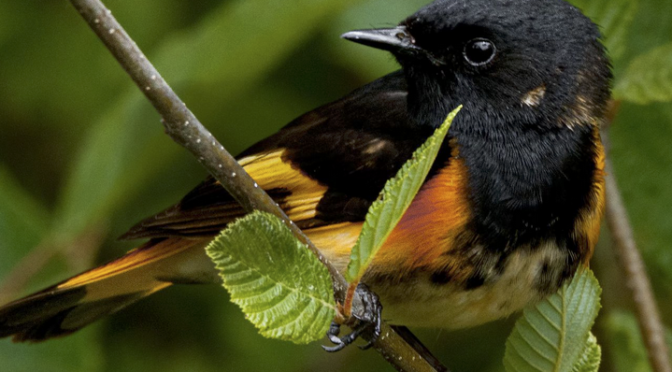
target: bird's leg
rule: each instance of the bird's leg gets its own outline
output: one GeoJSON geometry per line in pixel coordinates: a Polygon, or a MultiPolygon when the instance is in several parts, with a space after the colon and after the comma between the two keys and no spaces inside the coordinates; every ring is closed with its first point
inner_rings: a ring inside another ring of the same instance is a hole
{"type": "Polygon", "coordinates": [[[338,337],[340,330],[341,324],[335,321],[333,321],[327,333],[328,338],[335,346],[322,346],[327,352],[336,352],[341,350],[353,342],[366,332],[372,332],[366,344],[359,347],[363,350],[370,348],[377,340],[381,332],[382,306],[377,295],[370,290],[365,284],[361,283],[357,285],[353,302],[351,317],[344,323],[352,329],[352,332],[342,337],[338,337]]]}

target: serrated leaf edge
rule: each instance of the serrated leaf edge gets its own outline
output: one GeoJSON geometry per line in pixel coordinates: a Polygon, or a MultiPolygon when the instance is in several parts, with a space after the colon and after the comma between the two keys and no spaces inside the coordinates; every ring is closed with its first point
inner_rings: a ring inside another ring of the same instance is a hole
{"type": "MultiPolygon", "coordinates": [[[[579,280],[575,283],[571,282],[567,283],[555,294],[531,308],[526,309],[514,328],[506,343],[507,350],[511,347],[516,353],[505,352],[504,364],[506,372],[518,371],[521,366],[518,362],[524,363],[522,367],[528,366],[539,372],[547,372],[540,367],[536,365],[528,358],[524,358],[519,349],[514,337],[516,335],[527,344],[534,353],[553,364],[553,372],[559,372],[563,366],[561,356],[566,352],[565,335],[569,326],[569,318],[565,315],[570,303],[566,300],[571,297],[575,292],[580,291],[578,304],[583,303],[588,294],[591,281],[595,284],[595,294],[598,298],[594,309],[590,315],[592,319],[588,326],[587,334],[589,334],[601,306],[598,300],[602,290],[591,270],[581,267],[572,280],[579,280]],[[536,311],[550,325],[557,330],[560,337],[557,348],[550,342],[550,347],[558,351],[556,355],[560,358],[550,359],[538,350],[521,332],[519,327],[527,326],[535,331],[538,336],[548,342],[547,337],[534,326],[529,317],[531,311],[536,311]],[[549,304],[553,310],[560,314],[560,328],[548,318],[541,307],[544,303],[549,304]],[[558,307],[557,300],[561,301],[562,306],[558,307]]],[[[581,351],[572,362],[569,372],[578,362],[583,355],[581,351]]]]}

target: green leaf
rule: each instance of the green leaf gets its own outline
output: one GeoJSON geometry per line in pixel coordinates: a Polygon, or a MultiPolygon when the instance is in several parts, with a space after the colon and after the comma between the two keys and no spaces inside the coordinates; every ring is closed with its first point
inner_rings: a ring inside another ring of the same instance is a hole
{"type": "Polygon", "coordinates": [[[591,327],[600,307],[599,300],[601,289],[591,270],[586,269],[578,271],[571,283],[566,283],[558,292],[531,308],[526,309],[521,317],[516,323],[514,330],[507,341],[504,361],[505,371],[510,372],[516,371],[521,372],[529,371],[546,372],[550,371],[559,372],[570,372],[581,357],[591,327]]]}
{"type": "Polygon", "coordinates": [[[270,214],[257,211],[233,223],[214,240],[205,250],[215,263],[223,280],[224,287],[229,291],[232,301],[241,307],[246,316],[260,331],[264,337],[286,340],[301,344],[317,340],[323,337],[336,313],[336,307],[333,297],[331,278],[327,270],[304,244],[299,242],[281,220],[270,214]]]}
{"type": "Polygon", "coordinates": [[[601,351],[601,347],[597,344],[597,340],[595,336],[590,332],[585,344],[582,356],[577,363],[573,366],[572,372],[597,372],[599,369],[602,354],[601,351]]]}
{"type": "Polygon", "coordinates": [[[614,96],[619,99],[640,104],[645,104],[657,101],[660,102],[668,102],[672,101],[672,43],[668,43],[636,58],[628,67],[625,74],[619,80],[614,90],[614,96]]]}
{"type": "Polygon", "coordinates": [[[378,251],[410,205],[423,183],[439,151],[452,122],[462,106],[460,106],[448,115],[445,121],[423,145],[415,151],[411,159],[404,164],[395,177],[387,181],[381,195],[371,206],[366,216],[364,225],[357,242],[351,252],[350,260],[346,272],[346,279],[351,283],[358,281],[366,270],[378,251]]]}
{"type": "MultiPolygon", "coordinates": [[[[604,325],[609,338],[610,353],[617,371],[622,372],[651,372],[652,370],[649,363],[646,349],[643,343],[639,327],[635,318],[632,314],[622,311],[612,311],[606,318],[604,325]]],[[[672,350],[672,332],[668,328],[666,334],[666,339],[669,349],[672,350]]]]}
{"type": "Polygon", "coordinates": [[[618,59],[623,55],[626,49],[627,39],[628,34],[638,8],[639,0],[575,0],[571,2],[579,8],[600,27],[603,37],[605,45],[612,59],[618,59]]]}

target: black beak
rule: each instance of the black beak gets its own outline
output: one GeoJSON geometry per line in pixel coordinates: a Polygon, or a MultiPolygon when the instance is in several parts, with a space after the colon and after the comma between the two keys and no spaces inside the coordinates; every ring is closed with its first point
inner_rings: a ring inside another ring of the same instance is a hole
{"type": "Polygon", "coordinates": [[[399,52],[413,50],[418,48],[414,44],[414,40],[403,25],[393,28],[381,29],[359,30],[351,31],[346,33],[341,36],[342,38],[361,44],[379,49],[386,50],[392,52],[399,52]]]}

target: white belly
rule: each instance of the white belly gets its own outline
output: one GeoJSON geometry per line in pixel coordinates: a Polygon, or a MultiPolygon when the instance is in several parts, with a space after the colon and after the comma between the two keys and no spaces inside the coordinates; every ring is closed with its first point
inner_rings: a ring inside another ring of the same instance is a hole
{"type": "MultiPolygon", "coordinates": [[[[508,256],[504,269],[494,277],[475,289],[465,289],[463,285],[450,282],[438,285],[429,279],[430,273],[418,275],[411,281],[401,283],[397,285],[387,286],[379,283],[372,288],[381,298],[383,305],[383,317],[391,323],[411,326],[432,327],[455,329],[471,327],[508,316],[540,300],[549,294],[549,286],[540,285],[540,283],[560,283],[562,273],[565,268],[567,253],[553,244],[547,244],[533,250],[525,249],[517,249],[508,256]]],[[[557,291],[557,284],[552,284],[551,292],[557,291]]]]}

